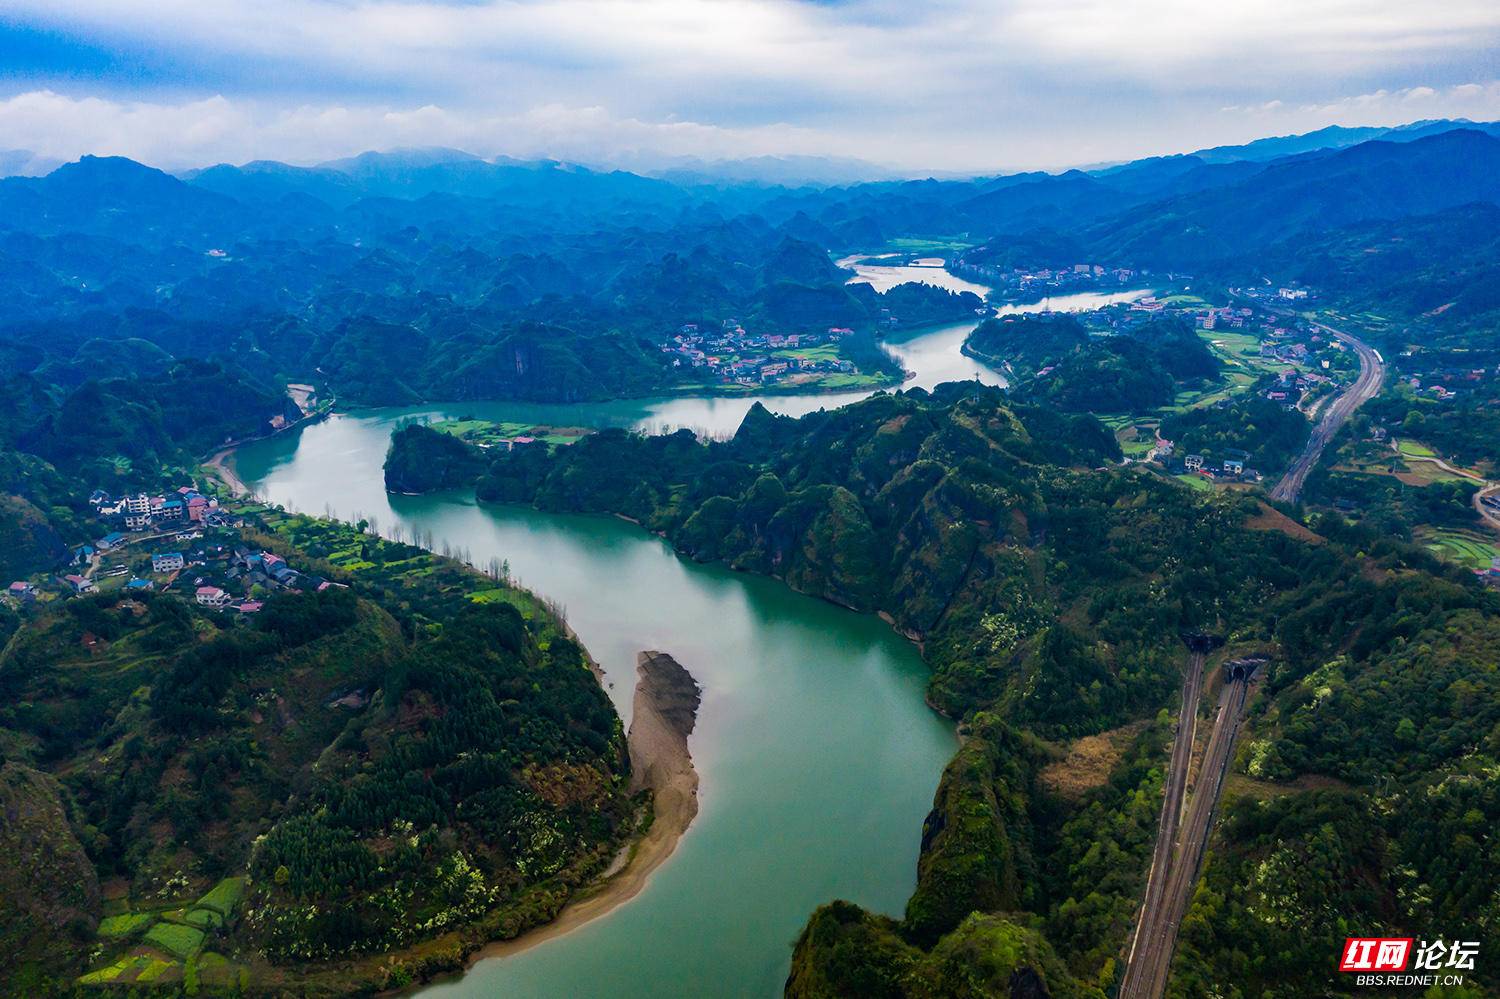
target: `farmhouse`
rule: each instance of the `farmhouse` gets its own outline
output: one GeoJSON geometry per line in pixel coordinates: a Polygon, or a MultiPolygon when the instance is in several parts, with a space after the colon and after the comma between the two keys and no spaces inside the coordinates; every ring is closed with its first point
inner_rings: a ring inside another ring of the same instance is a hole
{"type": "Polygon", "coordinates": [[[166,573],[181,570],[185,565],[185,559],[181,553],[166,553],[152,554],[152,571],[158,573],[166,573]]]}

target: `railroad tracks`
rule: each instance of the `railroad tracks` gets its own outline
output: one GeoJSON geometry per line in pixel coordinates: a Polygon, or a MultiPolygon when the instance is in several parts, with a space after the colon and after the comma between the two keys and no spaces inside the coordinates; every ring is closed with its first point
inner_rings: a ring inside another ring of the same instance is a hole
{"type": "Polygon", "coordinates": [[[1197,710],[1197,692],[1204,664],[1204,654],[1195,651],[1184,684],[1184,698],[1172,754],[1160,827],[1144,900],[1119,991],[1119,999],[1158,999],[1164,992],[1180,925],[1191,899],[1248,695],[1248,674],[1227,675],[1197,779],[1184,808],[1188,769],[1191,761],[1197,710]]]}
{"type": "Polygon", "coordinates": [[[1369,346],[1351,335],[1322,324],[1312,323],[1315,327],[1349,345],[1360,359],[1360,373],[1353,385],[1326,407],[1314,428],[1304,449],[1272,491],[1272,498],[1280,501],[1296,502],[1309,474],[1319,461],[1325,448],[1357,408],[1379,392],[1385,376],[1386,365],[1379,353],[1369,346]]]}

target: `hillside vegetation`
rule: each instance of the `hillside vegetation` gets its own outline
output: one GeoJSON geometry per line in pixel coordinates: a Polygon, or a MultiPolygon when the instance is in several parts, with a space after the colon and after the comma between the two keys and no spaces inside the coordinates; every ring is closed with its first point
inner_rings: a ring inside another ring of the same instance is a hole
{"type": "Polygon", "coordinates": [[[0,657],[0,789],[20,823],[6,826],[10,844],[0,936],[11,945],[0,992],[44,993],[86,973],[86,983],[184,986],[214,975],[220,986],[294,984],[299,994],[334,994],[390,986],[453,967],[476,945],[551,918],[571,892],[602,867],[635,824],[620,724],[575,642],[534,598],[411,547],[370,538],[346,527],[292,519],[264,539],[296,559],[315,560],[333,544],[363,549],[362,570],[341,587],[275,594],[247,621],[211,614],[166,593],[80,597],[29,614],[0,657]]]}
{"type": "Polygon", "coordinates": [[[1474,780],[1495,765],[1494,712],[1478,709],[1494,676],[1484,631],[1499,608],[1496,597],[1422,551],[1326,519],[1309,531],[1265,530],[1264,506],[1248,494],[1199,494],[1146,471],[1086,471],[1113,454],[1113,439],[1091,419],[1008,405],[999,390],[956,385],[884,396],[795,420],[753,409],[733,441],[704,444],[685,432],[659,438],[604,431],[567,448],[526,447],[493,458],[478,485],[480,498],[537,504],[544,509],[625,514],[662,533],[685,556],[778,576],[797,589],[885,616],[924,645],[933,705],[963,722],[968,739],[945,773],[923,833],[917,888],[899,922],[840,903],[818,911],[799,942],[788,992],[800,996],[953,995],[959,981],[1041,980],[1050,995],[1095,995],[1117,982],[1120,954],[1140,897],[1159,803],[1168,706],[1184,659],[1178,629],[1208,627],[1228,634],[1229,651],[1274,650],[1241,769],[1275,794],[1232,802],[1207,880],[1232,906],[1200,894],[1183,939],[1198,939],[1214,970],[1179,982],[1239,980],[1237,961],[1302,993],[1340,986],[1303,928],[1336,919],[1395,933],[1440,923],[1473,939],[1494,939],[1491,907],[1469,903],[1500,888],[1465,823],[1500,818],[1500,800],[1474,780]],[[1069,796],[1038,777],[1073,740],[1137,724],[1101,782],[1069,796]],[[1271,857],[1307,872],[1307,892],[1265,883],[1258,862],[1271,857]],[[1303,945],[1247,929],[1250,904],[1269,906],[1303,945]],[[1406,813],[1446,787],[1455,797],[1413,835],[1406,813]],[[1351,871],[1370,888],[1329,899],[1313,885],[1342,884],[1351,871]],[[1332,806],[1350,824],[1331,834],[1313,817],[1332,806]],[[1254,838],[1233,832],[1270,808],[1289,819],[1257,818],[1254,838]],[[1370,728],[1375,693],[1398,683],[1403,695],[1384,699],[1370,728]],[[1308,776],[1339,782],[1334,801],[1308,776]],[[1387,732],[1410,751],[1393,758],[1387,732]]]}

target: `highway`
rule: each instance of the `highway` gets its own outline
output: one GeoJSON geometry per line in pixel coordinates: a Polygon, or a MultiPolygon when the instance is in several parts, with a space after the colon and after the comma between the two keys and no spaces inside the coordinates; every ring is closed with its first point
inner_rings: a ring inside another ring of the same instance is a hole
{"type": "MultiPolygon", "coordinates": [[[[1156,863],[1161,854],[1160,841],[1148,884],[1147,901],[1142,911],[1119,993],[1120,999],[1158,999],[1164,992],[1181,921],[1188,908],[1206,845],[1248,693],[1247,679],[1227,679],[1221,693],[1217,714],[1184,820],[1178,829],[1178,841],[1162,874],[1156,863]]],[[[1194,657],[1201,672],[1202,656],[1194,657]]],[[[1169,800],[1166,806],[1177,812],[1169,800]]],[[[1172,756],[1176,762],[1177,746],[1172,756]]]]}
{"type": "Polygon", "coordinates": [[[1304,449],[1272,491],[1272,499],[1295,503],[1300,494],[1307,476],[1317,464],[1326,446],[1356,409],[1379,392],[1385,376],[1386,364],[1378,352],[1353,336],[1319,323],[1310,324],[1347,344],[1357,353],[1360,361],[1360,372],[1354,384],[1325,408],[1304,449]]]}

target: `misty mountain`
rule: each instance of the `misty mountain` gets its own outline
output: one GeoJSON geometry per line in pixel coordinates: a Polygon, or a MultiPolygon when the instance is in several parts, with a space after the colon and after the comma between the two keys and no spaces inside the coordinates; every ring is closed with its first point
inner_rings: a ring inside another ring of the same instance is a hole
{"type": "Polygon", "coordinates": [[[1239,257],[1303,230],[1322,230],[1365,220],[1427,214],[1470,202],[1500,200],[1500,139],[1475,130],[1454,130],[1404,143],[1383,140],[1364,143],[1330,154],[1314,153],[1282,160],[1238,183],[1143,204],[1092,228],[1085,236],[1096,256],[1158,266],[1192,266],[1239,257]]]}
{"type": "Polygon", "coordinates": [[[1336,150],[1377,139],[1395,142],[1411,141],[1457,129],[1479,130],[1495,134],[1500,133],[1500,123],[1476,123],[1463,118],[1420,121],[1394,127],[1361,127],[1329,126],[1312,132],[1296,135],[1262,138],[1246,144],[1220,146],[1196,151],[1192,155],[1207,163],[1226,163],[1242,161],[1267,161],[1287,156],[1323,150],[1336,150]]]}

